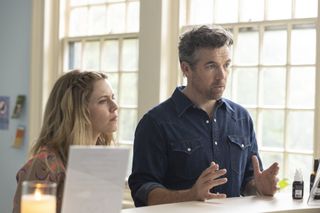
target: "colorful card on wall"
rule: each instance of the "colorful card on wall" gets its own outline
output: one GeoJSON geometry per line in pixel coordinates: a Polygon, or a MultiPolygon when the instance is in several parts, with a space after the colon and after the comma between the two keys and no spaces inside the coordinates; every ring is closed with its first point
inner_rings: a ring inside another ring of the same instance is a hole
{"type": "Polygon", "coordinates": [[[15,107],[12,115],[12,118],[18,118],[20,117],[23,110],[26,97],[25,95],[18,95],[16,101],[15,107]]]}
{"type": "Polygon", "coordinates": [[[0,96],[0,129],[7,130],[9,127],[9,102],[10,98],[7,96],[0,96]]]}
{"type": "Polygon", "coordinates": [[[20,148],[22,146],[24,139],[25,131],[25,127],[21,125],[17,127],[15,139],[13,144],[12,147],[16,148],[20,148]]]}

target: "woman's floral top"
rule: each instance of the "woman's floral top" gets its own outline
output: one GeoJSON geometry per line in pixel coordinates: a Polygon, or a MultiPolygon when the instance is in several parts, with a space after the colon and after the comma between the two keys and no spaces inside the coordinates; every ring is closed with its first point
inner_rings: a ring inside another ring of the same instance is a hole
{"type": "Polygon", "coordinates": [[[16,176],[17,182],[17,187],[14,199],[13,213],[20,213],[20,204],[21,196],[22,182],[26,180],[30,181],[35,180],[39,180],[44,181],[53,182],[57,184],[57,213],[61,212],[62,197],[63,193],[63,189],[65,177],[65,167],[61,160],[55,152],[51,151],[44,146],[38,153],[31,157],[31,159],[18,171],[16,176]]]}

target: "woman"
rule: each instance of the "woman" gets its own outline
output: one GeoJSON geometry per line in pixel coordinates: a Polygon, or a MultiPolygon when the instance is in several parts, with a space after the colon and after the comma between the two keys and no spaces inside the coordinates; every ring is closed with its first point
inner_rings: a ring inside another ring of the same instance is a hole
{"type": "Polygon", "coordinates": [[[23,180],[43,180],[57,183],[57,212],[61,211],[62,194],[69,149],[70,145],[110,145],[112,142],[112,133],[117,130],[117,112],[118,106],[114,99],[114,94],[105,74],[98,72],[81,72],[76,70],[67,73],[60,77],[55,84],[49,97],[45,110],[43,123],[39,137],[36,142],[31,151],[32,157],[18,172],[16,177],[18,184],[14,199],[14,205],[13,212],[20,212],[21,187],[23,180]]]}

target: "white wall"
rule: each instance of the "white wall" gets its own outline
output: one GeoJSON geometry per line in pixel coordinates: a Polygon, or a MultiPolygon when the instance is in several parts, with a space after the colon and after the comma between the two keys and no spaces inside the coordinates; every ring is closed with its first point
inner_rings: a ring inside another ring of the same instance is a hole
{"type": "Polygon", "coordinates": [[[30,62],[30,45],[32,5],[32,0],[0,0],[0,96],[10,96],[10,116],[12,113],[17,95],[22,94],[26,95],[26,101],[22,116],[18,119],[9,119],[9,130],[0,130],[0,213],[7,213],[12,212],[12,201],[16,186],[15,176],[17,171],[25,161],[27,156],[28,143],[25,139],[24,144],[20,149],[15,149],[11,147],[15,137],[16,129],[18,125],[25,125],[26,129],[26,133],[25,138],[28,138],[28,126],[26,126],[29,118],[27,114],[28,110],[29,100],[28,101],[30,62]]]}

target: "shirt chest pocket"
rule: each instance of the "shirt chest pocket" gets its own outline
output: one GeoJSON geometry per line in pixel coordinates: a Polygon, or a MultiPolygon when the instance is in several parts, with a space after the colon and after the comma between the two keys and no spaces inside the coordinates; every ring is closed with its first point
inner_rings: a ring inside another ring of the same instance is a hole
{"type": "Polygon", "coordinates": [[[188,139],[176,141],[170,141],[169,162],[169,173],[175,176],[182,178],[193,179],[199,176],[202,170],[202,165],[205,161],[205,155],[200,139],[197,138],[193,139],[188,139]]]}
{"type": "Polygon", "coordinates": [[[202,147],[199,139],[188,139],[186,140],[182,140],[175,142],[173,142],[170,144],[172,148],[173,152],[182,153],[186,154],[187,155],[191,155],[199,149],[203,148],[202,147]]]}
{"type": "Polygon", "coordinates": [[[228,138],[230,149],[231,167],[234,172],[241,175],[244,172],[247,161],[248,154],[250,149],[251,145],[249,138],[250,137],[243,136],[229,135],[228,138]]]}

